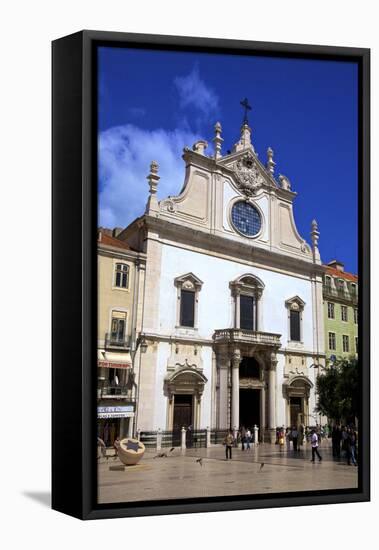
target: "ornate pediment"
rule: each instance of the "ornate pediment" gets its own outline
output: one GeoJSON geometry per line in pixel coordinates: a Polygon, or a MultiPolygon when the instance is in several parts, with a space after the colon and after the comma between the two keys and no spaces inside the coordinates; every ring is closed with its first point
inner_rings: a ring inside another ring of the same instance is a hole
{"type": "Polygon", "coordinates": [[[202,281],[195,275],[191,272],[175,278],[174,282],[175,286],[180,287],[187,290],[193,290],[198,289],[200,290],[203,284],[203,281],[202,281]]]}
{"type": "Polygon", "coordinates": [[[285,305],[287,309],[290,309],[296,311],[303,311],[306,304],[305,303],[298,295],[295,296],[285,301],[285,305]]]}
{"type": "Polygon", "coordinates": [[[257,163],[252,153],[248,152],[228,167],[234,172],[234,178],[239,189],[245,196],[249,197],[257,193],[265,182],[257,163]]]}
{"type": "Polygon", "coordinates": [[[200,398],[203,393],[205,385],[208,381],[208,380],[204,374],[193,366],[188,364],[178,365],[173,372],[167,373],[164,380],[164,392],[170,399],[173,394],[187,393],[192,394],[197,394],[200,398]]]}

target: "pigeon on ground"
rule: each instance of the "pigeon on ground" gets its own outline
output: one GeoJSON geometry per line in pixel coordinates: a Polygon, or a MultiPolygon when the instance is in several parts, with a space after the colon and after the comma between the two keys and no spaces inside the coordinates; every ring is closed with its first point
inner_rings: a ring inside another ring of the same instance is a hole
{"type": "Polygon", "coordinates": [[[167,457],[167,453],[160,453],[156,455],[152,458],[160,458],[167,457]]]}
{"type": "Polygon", "coordinates": [[[260,472],[263,468],[265,464],[265,463],[262,462],[260,466],[260,470],[259,470],[260,472]]]}
{"type": "Polygon", "coordinates": [[[202,459],[201,457],[195,461],[200,464],[201,467],[202,465],[202,459]]]}

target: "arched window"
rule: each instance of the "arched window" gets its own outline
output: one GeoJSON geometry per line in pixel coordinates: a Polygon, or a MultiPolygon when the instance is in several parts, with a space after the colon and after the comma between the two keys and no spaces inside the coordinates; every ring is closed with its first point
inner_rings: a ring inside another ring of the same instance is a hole
{"type": "Polygon", "coordinates": [[[235,307],[234,322],[235,329],[236,328],[255,331],[259,330],[259,303],[264,287],[264,285],[262,281],[254,275],[246,274],[233,281],[229,285],[231,289],[235,307]]]}

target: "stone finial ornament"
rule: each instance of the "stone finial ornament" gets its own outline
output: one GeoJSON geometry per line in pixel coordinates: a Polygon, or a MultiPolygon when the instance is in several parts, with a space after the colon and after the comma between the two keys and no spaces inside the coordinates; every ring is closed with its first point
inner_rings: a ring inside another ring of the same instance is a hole
{"type": "Polygon", "coordinates": [[[280,174],[279,177],[280,184],[282,189],[287,190],[291,190],[291,183],[289,179],[285,176],[280,174]]]}
{"type": "Polygon", "coordinates": [[[214,146],[214,158],[217,159],[222,157],[221,151],[223,139],[221,136],[222,128],[220,122],[216,122],[214,129],[215,133],[215,137],[213,138],[214,146]]]}
{"type": "Polygon", "coordinates": [[[150,172],[147,178],[149,182],[150,192],[150,194],[155,194],[157,191],[157,187],[160,177],[158,174],[159,166],[157,162],[153,160],[150,165],[150,172]]]}
{"type": "Polygon", "coordinates": [[[267,150],[267,160],[266,167],[271,174],[272,175],[274,175],[274,171],[276,163],[275,163],[273,159],[274,153],[273,149],[270,146],[267,150]]]}
{"type": "Polygon", "coordinates": [[[318,247],[318,243],[320,234],[318,229],[318,225],[316,220],[315,219],[312,221],[311,228],[311,236],[313,247],[316,248],[318,247]]]}
{"type": "Polygon", "coordinates": [[[320,234],[318,227],[317,221],[315,219],[312,221],[311,228],[311,234],[310,232],[312,243],[312,249],[313,261],[316,263],[320,263],[321,261],[320,255],[318,247],[318,243],[320,234]]]}
{"type": "Polygon", "coordinates": [[[159,209],[158,201],[156,196],[158,184],[160,177],[158,174],[159,165],[156,161],[152,161],[150,165],[150,172],[147,178],[149,185],[149,191],[150,193],[146,208],[146,212],[148,213],[152,211],[158,211],[159,209]]]}
{"type": "Polygon", "coordinates": [[[205,154],[205,150],[208,146],[208,145],[207,141],[203,140],[198,140],[200,141],[195,142],[193,146],[193,150],[197,153],[203,155],[205,154]]]}

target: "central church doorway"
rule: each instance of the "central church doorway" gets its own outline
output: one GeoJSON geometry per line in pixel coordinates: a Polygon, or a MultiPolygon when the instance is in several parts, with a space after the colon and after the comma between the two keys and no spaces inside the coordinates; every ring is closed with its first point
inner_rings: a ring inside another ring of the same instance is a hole
{"type": "Polygon", "coordinates": [[[261,391],[258,389],[245,389],[241,388],[239,396],[239,415],[240,425],[253,430],[254,425],[260,426],[260,405],[261,391]]]}

